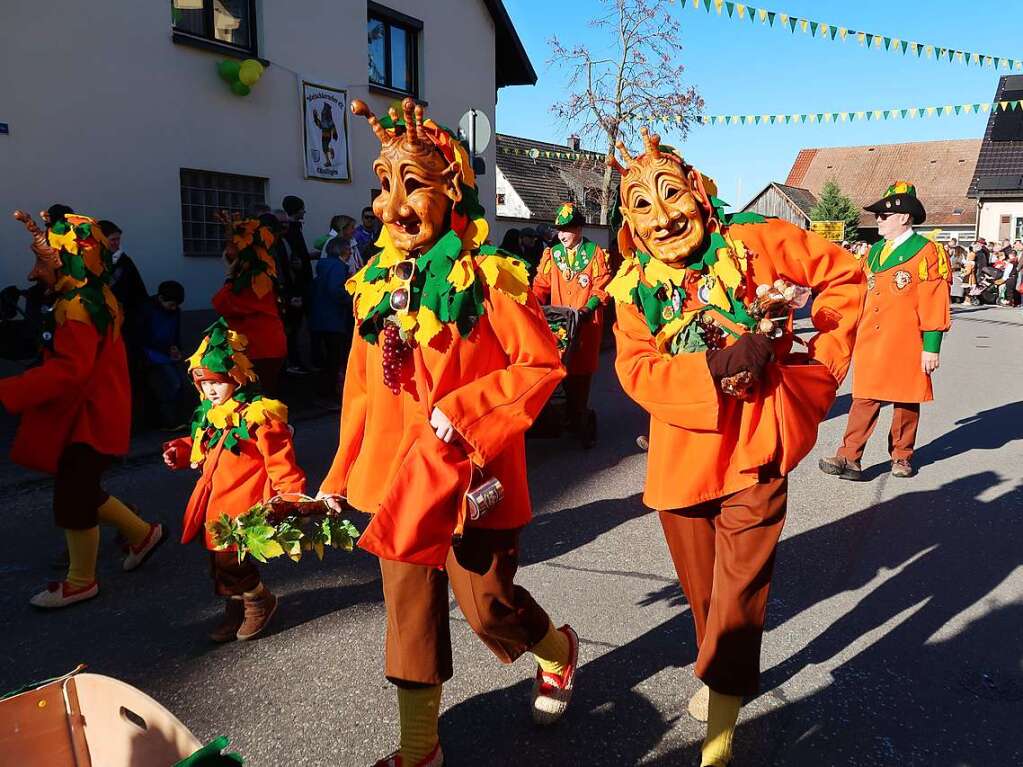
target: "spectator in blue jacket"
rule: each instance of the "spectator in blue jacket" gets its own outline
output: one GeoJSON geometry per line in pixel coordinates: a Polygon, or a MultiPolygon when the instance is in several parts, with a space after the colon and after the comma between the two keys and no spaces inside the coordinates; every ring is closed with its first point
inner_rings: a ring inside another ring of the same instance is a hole
{"type": "Polygon", "coordinates": [[[341,386],[340,377],[352,343],[353,321],[351,298],[345,289],[345,283],[352,274],[348,264],[351,256],[351,246],[349,241],[342,237],[333,237],[324,247],[323,255],[316,263],[308,321],[313,343],[319,349],[324,365],[317,392],[322,399],[320,404],[330,409],[338,409],[341,386]]]}
{"type": "Polygon", "coordinates": [[[166,430],[177,430],[183,426],[182,407],[182,395],[188,388],[181,350],[181,307],[185,297],[184,287],[177,281],[165,281],[159,285],[157,293],[142,305],[141,330],[141,343],[146,369],[146,379],[151,397],[156,406],[160,427],[166,430]]]}

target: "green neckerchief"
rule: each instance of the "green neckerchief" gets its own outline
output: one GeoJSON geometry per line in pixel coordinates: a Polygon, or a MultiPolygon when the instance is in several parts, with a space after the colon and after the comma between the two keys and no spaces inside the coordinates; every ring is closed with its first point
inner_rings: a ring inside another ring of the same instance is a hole
{"type": "MultiPolygon", "coordinates": [[[[208,414],[213,406],[212,402],[204,398],[194,412],[190,431],[194,440],[198,433],[205,444],[203,451],[204,455],[211,448],[218,445],[223,436],[225,449],[236,453],[240,441],[251,437],[248,424],[244,415],[244,407],[238,411],[239,424],[226,430],[215,428],[208,420],[208,414]]],[[[262,399],[262,395],[256,393],[247,387],[239,388],[231,398],[245,404],[253,403],[262,399]]]]}
{"type": "Polygon", "coordinates": [[[593,258],[597,244],[584,238],[574,250],[574,257],[570,257],[567,249],[563,244],[559,243],[551,247],[551,256],[557,266],[563,273],[567,272],[571,277],[585,270],[593,258]]]}
{"type": "MultiPolygon", "coordinates": [[[[452,229],[431,248],[416,259],[416,270],[410,288],[409,312],[418,311],[420,307],[430,308],[441,323],[455,323],[462,338],[468,335],[484,312],[484,294],[481,280],[476,280],[464,291],[457,291],[448,278],[463,252],[461,238],[452,229]]],[[[377,305],[368,313],[359,326],[360,335],[369,343],[375,343],[386,319],[395,313],[390,304],[391,291],[387,291],[377,305]]],[[[364,280],[370,283],[389,278],[389,269],[378,266],[379,258],[377,254],[365,270],[364,280]]],[[[498,248],[484,246],[478,251],[485,255],[498,254],[498,248]]]]}
{"type": "Polygon", "coordinates": [[[873,246],[868,254],[867,264],[872,273],[878,273],[902,264],[918,254],[930,241],[921,235],[914,233],[888,255],[883,266],[880,262],[880,256],[885,244],[885,240],[880,241],[873,246]]]}

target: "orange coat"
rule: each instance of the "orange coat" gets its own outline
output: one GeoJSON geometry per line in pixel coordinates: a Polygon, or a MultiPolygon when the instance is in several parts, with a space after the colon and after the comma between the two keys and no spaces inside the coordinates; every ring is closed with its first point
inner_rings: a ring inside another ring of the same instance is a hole
{"type": "Polygon", "coordinates": [[[23,373],[0,380],[0,402],[9,412],[22,415],[10,455],[11,460],[22,466],[52,474],[56,472],[59,457],[65,447],[73,443],[87,444],[103,455],[118,456],[126,454],[129,448],[131,417],[131,395],[124,344],[119,334],[115,336],[112,323],[105,336],[100,336],[94,324],[68,319],[54,329],[52,349],[44,352],[42,364],[23,373]]]}
{"type": "Polygon", "coordinates": [[[287,342],[283,324],[278,310],[276,291],[270,289],[261,299],[249,286],[234,294],[230,285],[225,285],[212,297],[212,304],[217,313],[226,319],[231,329],[244,335],[248,339],[247,356],[251,359],[267,359],[284,358],[287,354],[287,342]]]}
{"type": "MultiPolygon", "coordinates": [[[[544,250],[533,284],[533,291],[541,303],[578,309],[588,305],[594,310],[590,317],[578,328],[576,346],[569,360],[568,375],[583,375],[595,373],[599,365],[600,346],[603,334],[604,308],[609,298],[606,288],[612,277],[608,265],[606,255],[600,247],[594,243],[594,255],[580,272],[567,274],[560,269],[552,255],[552,247],[544,250]]],[[[578,248],[567,255],[571,260],[577,252],[578,248]]]]}
{"type": "Polygon", "coordinates": [[[501,529],[520,528],[532,518],[525,459],[524,434],[564,375],[556,345],[535,299],[529,295],[525,307],[500,291],[485,288],[485,313],[466,339],[449,325],[428,345],[412,348],[413,377],[396,396],[383,382],[381,348],[355,335],[345,377],[339,448],[321,490],[346,496],[354,508],[376,515],[360,538],[360,546],[382,558],[438,567],[443,567],[460,514],[464,492],[480,474],[496,477],[504,487],[504,500],[475,525],[501,529]],[[447,415],[466,446],[441,443],[428,423],[434,406],[447,415]]]}
{"type": "MultiPolygon", "coordinates": [[[[296,464],[291,429],[285,421],[270,419],[263,425],[251,426],[251,438],[239,440],[237,454],[228,450],[219,451],[211,445],[202,466],[202,473],[190,497],[183,520],[182,543],[189,543],[202,529],[206,548],[214,550],[207,525],[226,513],[231,519],[243,515],[254,505],[268,500],[278,494],[303,493],[305,488],[305,475],[296,464]]],[[[164,444],[164,449],[174,448],[176,468],[188,467],[193,438],[184,436],[164,444]]]]}
{"type": "Polygon", "coordinates": [[[819,333],[809,341],[809,356],[822,364],[806,364],[805,355],[791,355],[791,341],[779,340],[775,349],[778,362],[769,365],[754,400],[746,402],[719,392],[706,364],[706,353],[682,353],[673,357],[659,352],[644,319],[634,305],[618,305],[615,331],[618,343],[616,369],[625,392],[651,414],[645,504],[659,510],[682,508],[749,488],[758,481],[758,468],[772,463],[786,475],[815,444],[818,426],[833,402],[836,389],[848,370],[856,327],[863,304],[864,277],[855,259],[840,247],[786,222],[772,219],[762,223],[731,225],[728,236],[743,243],[748,251],[753,284],[769,284],[780,278],[812,288],[816,296],[811,316],[819,333]]]}
{"type": "Polygon", "coordinates": [[[940,350],[941,334],[950,328],[950,293],[947,277],[950,272],[946,257],[928,240],[920,235],[913,235],[880,265],[877,260],[884,242],[877,244],[863,261],[868,283],[866,302],[853,357],[853,397],[893,402],[918,403],[933,400],[931,378],[921,370],[921,357],[924,350],[936,352],[940,350]]]}

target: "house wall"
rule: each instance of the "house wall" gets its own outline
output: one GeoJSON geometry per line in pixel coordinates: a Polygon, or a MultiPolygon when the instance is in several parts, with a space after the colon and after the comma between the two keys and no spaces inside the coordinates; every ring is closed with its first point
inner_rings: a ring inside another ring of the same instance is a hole
{"type": "Polygon", "coordinates": [[[977,233],[979,237],[983,237],[989,241],[1002,239],[1006,237],[1012,240],[1023,239],[1023,197],[1017,199],[1003,200],[983,200],[978,213],[977,233]],[[1002,222],[1002,218],[1008,218],[1007,224],[1002,222]]]}
{"type": "Polygon", "coordinates": [[[743,210],[781,219],[788,221],[804,229],[808,228],[808,221],[801,211],[790,203],[787,198],[776,189],[772,187],[748,204],[743,210]]]}
{"type": "Polygon", "coordinates": [[[496,167],[496,197],[495,208],[496,216],[526,219],[533,217],[531,211],[499,167],[496,167]],[[503,194],[503,202],[501,197],[503,194]]]}
{"type": "MultiPolygon", "coordinates": [[[[266,203],[279,208],[283,195],[296,193],[307,202],[306,235],[310,242],[326,231],[330,216],[343,212],[357,218],[378,184],[370,165],[380,146],[363,119],[347,115],[352,182],[340,183],[304,179],[298,72],[315,82],[348,89],[350,98],[364,99],[379,115],[394,98],[369,92],[365,2],[361,0],[263,0],[258,4],[259,56],[272,62],[248,97],[236,97],[217,76],[216,64],[227,56],[172,42],[168,2],[42,3],[37,0],[4,0],[0,36],[0,121],[10,124],[10,135],[0,135],[0,284],[24,284],[30,261],[26,231],[8,216],[15,207],[37,212],[55,202],[67,203],[80,212],[116,221],[124,230],[124,248],[136,261],[151,292],[161,280],[177,279],[187,286],[186,308],[201,308],[224,279],[220,259],[183,257],[179,169],[186,168],[266,177],[266,203]]],[[[494,24],[482,0],[381,0],[384,5],[421,20],[420,61],[421,98],[428,102],[427,115],[453,128],[469,106],[483,110],[494,123],[496,97],[494,24]]],[[[483,155],[489,172],[479,177],[480,197],[493,217],[496,164],[493,143],[483,155]]]]}

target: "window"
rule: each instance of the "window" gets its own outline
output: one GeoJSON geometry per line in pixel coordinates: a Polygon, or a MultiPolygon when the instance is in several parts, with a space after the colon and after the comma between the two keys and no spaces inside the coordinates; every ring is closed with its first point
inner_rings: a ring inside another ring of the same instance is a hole
{"type": "Polygon", "coordinates": [[[265,178],[187,169],[180,169],[181,214],[184,251],[184,256],[209,257],[220,257],[224,247],[224,227],[215,218],[216,211],[239,212],[245,216],[255,204],[265,204],[265,178]]]}
{"type": "Polygon", "coordinates": [[[496,201],[498,205],[504,205],[505,203],[506,197],[505,193],[496,193],[496,201]]]}
{"type": "Polygon", "coordinates": [[[419,93],[418,70],[418,40],[423,24],[417,20],[371,2],[368,11],[368,71],[370,84],[418,97],[419,93]]]}
{"type": "Polygon", "coordinates": [[[207,41],[222,47],[230,48],[252,55],[256,55],[255,0],[172,0],[172,20],[174,32],[192,39],[207,41]]]}

